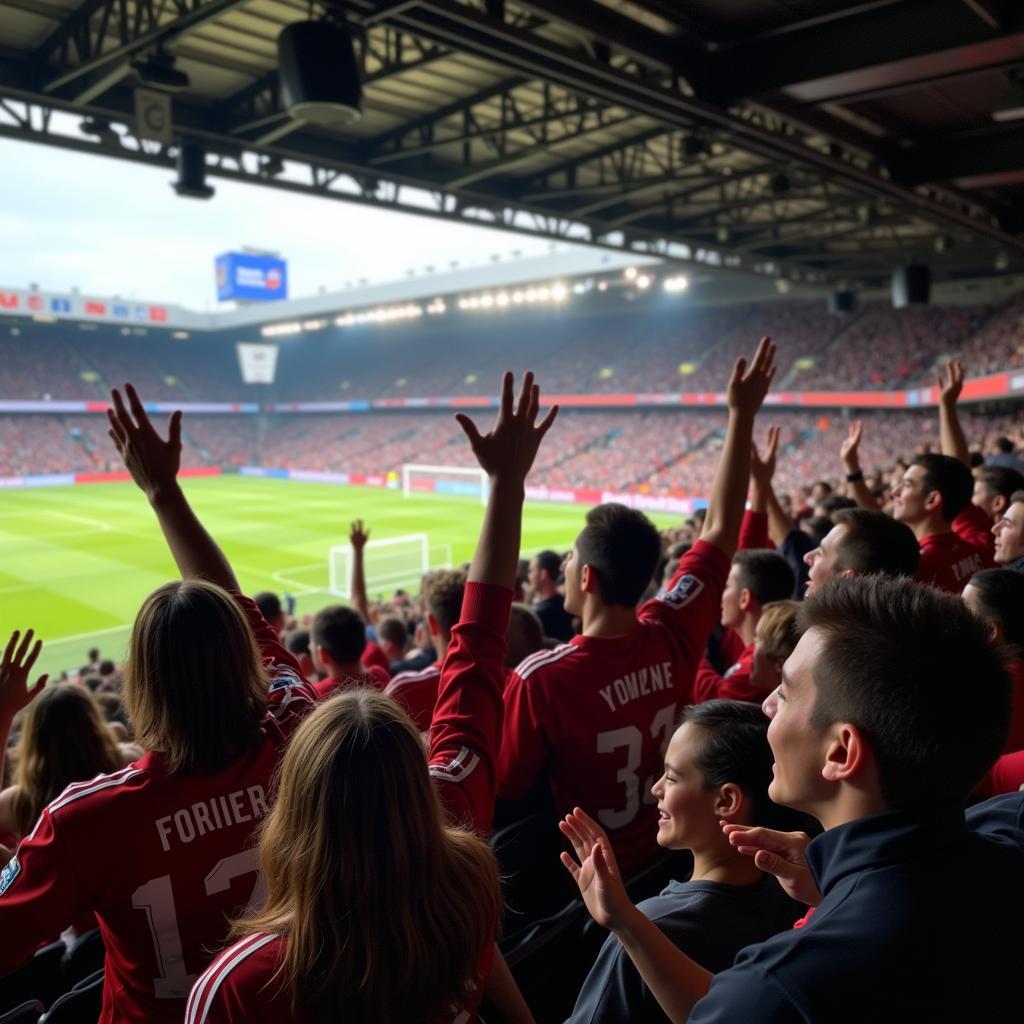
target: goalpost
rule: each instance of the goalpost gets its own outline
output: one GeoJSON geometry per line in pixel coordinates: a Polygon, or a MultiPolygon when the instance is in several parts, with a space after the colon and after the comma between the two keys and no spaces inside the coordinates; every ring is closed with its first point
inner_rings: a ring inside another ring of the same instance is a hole
{"type": "MultiPolygon", "coordinates": [[[[418,589],[421,578],[433,567],[438,567],[437,563],[431,566],[431,548],[428,535],[423,533],[369,541],[364,548],[364,571],[367,594],[372,594],[400,588],[418,589]]],[[[352,548],[349,544],[330,547],[329,552],[329,592],[343,599],[351,599],[352,548]]],[[[447,554],[450,563],[450,549],[447,554]]]]}
{"type": "Polygon", "coordinates": [[[414,464],[402,464],[402,496],[407,499],[415,493],[426,493],[477,497],[481,505],[486,506],[488,494],[488,481],[486,473],[479,467],[460,467],[414,464]]]}

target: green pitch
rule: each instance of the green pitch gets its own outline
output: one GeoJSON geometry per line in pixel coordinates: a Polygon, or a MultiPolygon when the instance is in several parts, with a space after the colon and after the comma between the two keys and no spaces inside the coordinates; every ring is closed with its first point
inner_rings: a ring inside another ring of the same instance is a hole
{"type": "MultiPolygon", "coordinates": [[[[153,515],[141,493],[128,483],[0,492],[0,628],[4,642],[12,629],[34,628],[44,641],[40,670],[54,673],[83,665],[88,647],[99,646],[104,657],[121,660],[130,626],[143,598],[154,588],[177,575],[153,515]]],[[[419,533],[429,535],[432,562],[440,563],[449,552],[453,565],[470,560],[484,510],[475,499],[419,496],[406,500],[399,493],[377,489],[228,476],[185,480],[183,484],[198,514],[228,555],[245,593],[270,590],[295,594],[299,616],[337,600],[328,593],[328,548],[347,542],[348,525],[353,518],[362,517],[376,539],[419,533]]],[[[548,547],[566,550],[583,523],[585,508],[534,503],[526,507],[522,546],[525,553],[548,547]]],[[[656,516],[659,525],[675,524],[677,517],[656,516]]]]}

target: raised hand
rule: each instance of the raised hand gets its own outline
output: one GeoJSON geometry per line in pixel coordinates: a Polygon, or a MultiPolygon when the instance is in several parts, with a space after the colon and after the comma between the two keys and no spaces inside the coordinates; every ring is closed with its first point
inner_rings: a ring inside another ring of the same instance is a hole
{"type": "Polygon", "coordinates": [[[742,357],[736,361],[728,387],[728,407],[732,410],[753,415],[759,410],[775,375],[775,367],[774,360],[776,347],[769,337],[763,337],[749,366],[746,359],[742,357]]]}
{"type": "Polygon", "coordinates": [[[579,863],[567,852],[560,853],[561,861],[577,883],[588,910],[596,923],[613,930],[633,908],[618,869],[610,841],[601,826],[577,807],[559,823],[559,828],[572,844],[579,863]]]}
{"type": "Polygon", "coordinates": [[[42,641],[37,639],[33,645],[34,632],[30,629],[21,637],[20,631],[14,631],[11,635],[0,663],[0,720],[9,724],[16,714],[29,704],[43,688],[48,677],[44,673],[31,688],[27,686],[28,678],[42,648],[42,641]]]}
{"type": "Polygon", "coordinates": [[[751,475],[758,484],[767,484],[771,482],[775,471],[780,433],[780,426],[769,426],[763,459],[755,443],[751,447],[751,475]]]}
{"type": "Polygon", "coordinates": [[[512,372],[505,372],[498,414],[491,432],[482,435],[472,420],[464,414],[457,414],[456,418],[468,438],[473,451],[481,467],[493,479],[524,481],[532,465],[542,439],[555,420],[559,406],[553,406],[540,424],[535,424],[539,410],[540,392],[530,371],[524,375],[518,403],[514,403],[514,380],[512,372]]]}
{"type": "Polygon", "coordinates": [[[806,863],[804,854],[811,837],[802,832],[783,832],[765,828],[740,825],[722,822],[723,831],[732,846],[742,853],[753,857],[758,868],[776,877],[783,889],[795,900],[809,906],[815,906],[821,901],[821,894],[806,863]]]}
{"type": "Polygon", "coordinates": [[[125,384],[130,411],[126,408],[120,392],[113,388],[111,395],[113,408],[106,411],[110,425],[109,434],[135,483],[151,498],[174,484],[180,464],[181,450],[181,412],[176,410],[170,418],[167,440],[162,439],[153,426],[132,384],[125,384]]]}
{"type": "Polygon", "coordinates": [[[949,362],[945,371],[940,369],[937,378],[937,383],[939,391],[939,398],[941,403],[955,404],[959,398],[963,388],[964,378],[964,368],[960,361],[954,359],[949,362]]]}
{"type": "Polygon", "coordinates": [[[856,420],[851,426],[847,437],[841,444],[840,453],[841,459],[848,472],[852,473],[858,471],[860,467],[859,458],[859,446],[862,438],[863,424],[862,420],[856,420]]]}
{"type": "Polygon", "coordinates": [[[364,523],[360,518],[351,523],[349,539],[352,547],[360,552],[365,546],[369,539],[370,531],[364,528],[364,523]]]}

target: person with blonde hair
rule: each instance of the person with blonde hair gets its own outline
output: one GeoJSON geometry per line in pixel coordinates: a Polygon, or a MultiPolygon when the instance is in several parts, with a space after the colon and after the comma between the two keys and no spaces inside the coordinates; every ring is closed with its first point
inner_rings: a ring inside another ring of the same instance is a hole
{"type": "MultiPolygon", "coordinates": [[[[483,527],[442,669],[428,752],[424,754],[416,724],[398,704],[378,692],[355,688],[330,698],[301,724],[285,757],[276,799],[260,836],[260,861],[267,884],[266,907],[236,922],[235,933],[241,939],[222,953],[196,983],[187,1006],[186,1024],[343,1020],[349,1023],[467,1021],[475,1011],[488,978],[502,909],[497,865],[484,839],[490,828],[496,789],[496,761],[501,732],[505,638],[516,576],[525,478],[558,407],[537,425],[539,392],[528,373],[515,409],[510,373],[504,380],[499,414],[492,432],[482,436],[469,418],[458,418],[491,485],[483,527]]],[[[520,998],[517,1019],[530,1019],[520,998]]]]}
{"type": "Polygon", "coordinates": [[[796,618],[801,603],[791,600],[782,600],[766,604],[755,630],[749,683],[756,691],[766,696],[780,684],[783,664],[793,651],[799,639],[796,618]]]}
{"type": "MultiPolygon", "coordinates": [[[[253,832],[269,808],[271,782],[289,735],[318,697],[255,604],[242,595],[228,561],[193,512],[177,480],[181,450],[181,415],[172,415],[166,440],[156,432],[135,389],[128,385],[127,404],[115,389],[109,433],[133,478],[149,499],[182,578],[159,587],[145,599],[133,626],[124,671],[124,701],[144,756],[121,770],[71,785],[47,805],[0,875],[0,973],[12,970],[69,922],[93,911],[107,946],[101,1024],[181,1022],[189,990],[229,931],[229,918],[261,896],[253,832]]],[[[12,643],[0,668],[2,708],[27,701],[26,680],[38,649],[12,643]]]]}

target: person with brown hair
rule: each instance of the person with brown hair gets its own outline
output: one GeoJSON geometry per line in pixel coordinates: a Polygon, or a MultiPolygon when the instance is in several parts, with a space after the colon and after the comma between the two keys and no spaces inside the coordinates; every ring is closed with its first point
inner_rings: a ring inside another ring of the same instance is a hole
{"type": "Polygon", "coordinates": [[[369,690],[348,690],[328,700],[302,723],[285,757],[278,793],[261,835],[260,860],[267,883],[266,907],[235,924],[240,941],[222,953],[196,984],[188,1004],[185,1024],[341,1020],[356,1024],[387,1021],[435,1022],[470,1019],[489,974],[502,905],[497,865],[483,837],[490,829],[496,786],[496,757],[500,740],[505,636],[516,576],[525,479],[557,407],[537,426],[539,391],[527,373],[517,408],[513,408],[512,376],[506,374],[496,427],[484,437],[466,417],[458,417],[490,482],[487,512],[444,664],[426,757],[415,724],[394,701],[369,690]]]}
{"type": "MultiPolygon", "coordinates": [[[[242,596],[230,564],[193,512],[177,481],[181,449],[181,416],[172,415],[166,441],[155,431],[135,390],[127,386],[128,407],[116,389],[109,415],[111,436],[133,478],[151,504],[183,579],[159,587],[145,600],[132,629],[124,672],[124,701],[145,756],[119,771],[68,787],[46,807],[0,876],[0,972],[11,970],[68,923],[91,911],[97,916],[107,949],[101,1023],[180,1022],[193,981],[212,959],[210,950],[226,938],[229,917],[258,897],[258,861],[251,834],[267,810],[272,778],[290,734],[317,697],[252,600],[242,596]]],[[[24,695],[30,657],[24,645],[4,661],[11,684],[24,695]]]]}

